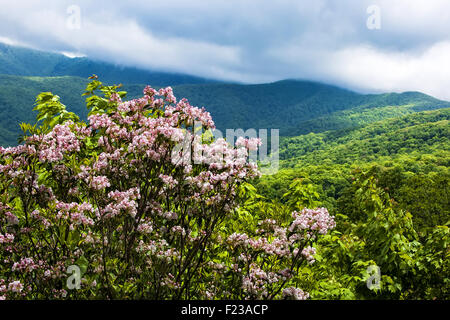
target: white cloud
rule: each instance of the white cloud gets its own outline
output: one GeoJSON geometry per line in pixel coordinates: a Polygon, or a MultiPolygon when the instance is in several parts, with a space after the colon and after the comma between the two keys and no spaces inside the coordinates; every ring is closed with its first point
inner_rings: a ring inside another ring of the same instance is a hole
{"type": "Polygon", "coordinates": [[[12,38],[0,36],[0,43],[1,43],[12,46],[18,46],[20,47],[35,48],[29,44],[19,41],[15,39],[10,39],[12,38]]]}
{"type": "Polygon", "coordinates": [[[3,44],[11,45],[15,46],[19,44],[18,42],[13,40],[6,37],[1,37],[0,35],[0,43],[5,43],[3,44]]]}
{"type": "Polygon", "coordinates": [[[147,68],[160,69],[179,72],[192,73],[206,77],[218,77],[231,80],[241,75],[233,69],[240,65],[240,47],[216,44],[175,36],[165,38],[154,35],[151,30],[147,30],[138,25],[133,19],[119,20],[106,16],[108,21],[103,20],[98,21],[90,16],[82,16],[80,29],[71,29],[66,27],[67,15],[65,11],[53,11],[45,9],[37,9],[28,13],[27,19],[21,22],[21,26],[25,29],[28,35],[34,34],[38,37],[44,37],[46,41],[55,43],[57,47],[65,47],[73,50],[58,50],[69,55],[79,55],[72,52],[82,52],[91,57],[99,59],[105,59],[118,64],[131,65],[147,68]]]}
{"type": "Polygon", "coordinates": [[[71,58],[75,58],[86,57],[86,55],[81,53],[73,52],[61,51],[62,52],[59,52],[67,57],[71,58]]]}
{"type": "Polygon", "coordinates": [[[0,40],[29,45],[52,51],[80,54],[120,64],[194,74],[199,76],[247,82],[262,82],[288,78],[308,78],[367,91],[403,91],[416,90],[449,100],[450,70],[448,58],[450,51],[450,0],[345,0],[337,2],[332,0],[300,1],[296,0],[265,1],[261,0],[219,0],[215,1],[193,0],[174,0],[130,1],[113,4],[104,0],[95,1],[79,0],[74,3],[81,8],[81,29],[71,31],[66,25],[68,17],[67,9],[75,1],[14,1],[0,0],[0,40]],[[366,29],[367,7],[374,4],[381,8],[381,30],[366,29]]]}
{"type": "Polygon", "coordinates": [[[444,41],[435,44],[419,53],[383,51],[369,46],[362,46],[343,49],[332,55],[333,65],[328,64],[327,66],[331,76],[353,87],[363,89],[389,91],[421,91],[428,94],[445,99],[450,100],[450,41],[444,41]]]}
{"type": "Polygon", "coordinates": [[[318,49],[304,50],[302,46],[292,46],[271,52],[279,61],[283,61],[287,65],[296,65],[297,69],[292,70],[288,76],[294,77],[298,73],[304,73],[307,78],[330,82],[361,91],[377,92],[386,91],[402,92],[407,91],[419,91],[443,99],[450,100],[450,41],[441,41],[419,52],[399,51],[392,51],[380,49],[368,44],[346,47],[333,52],[318,49]]]}

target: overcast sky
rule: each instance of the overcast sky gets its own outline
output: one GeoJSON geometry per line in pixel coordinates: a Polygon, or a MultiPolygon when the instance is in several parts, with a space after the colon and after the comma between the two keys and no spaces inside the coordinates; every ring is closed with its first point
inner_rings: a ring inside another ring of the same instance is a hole
{"type": "Polygon", "coordinates": [[[54,0],[40,1],[0,0],[0,41],[29,46],[40,49],[83,55],[120,64],[154,69],[187,73],[212,78],[250,83],[258,83],[290,78],[317,80],[365,92],[394,91],[421,91],[450,101],[450,0],[292,0],[178,0],[122,1],[54,0]]]}

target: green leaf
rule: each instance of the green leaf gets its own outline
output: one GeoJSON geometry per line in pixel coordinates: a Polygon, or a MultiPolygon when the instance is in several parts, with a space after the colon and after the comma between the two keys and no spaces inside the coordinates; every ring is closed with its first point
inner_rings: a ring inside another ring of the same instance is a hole
{"type": "Polygon", "coordinates": [[[86,259],[84,255],[80,257],[75,263],[80,269],[81,273],[81,276],[83,276],[86,272],[89,265],[89,263],[87,259],[86,259]]]}

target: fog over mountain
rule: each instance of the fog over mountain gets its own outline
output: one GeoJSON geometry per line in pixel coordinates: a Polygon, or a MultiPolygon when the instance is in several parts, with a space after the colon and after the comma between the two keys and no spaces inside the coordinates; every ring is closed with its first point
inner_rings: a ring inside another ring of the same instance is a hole
{"type": "Polygon", "coordinates": [[[203,78],[250,83],[262,83],[291,78],[321,81],[364,92],[419,91],[444,99],[450,99],[450,64],[448,58],[450,54],[450,2],[443,0],[421,0],[399,1],[380,0],[344,1],[323,0],[313,1],[284,0],[280,1],[259,0],[241,1],[165,0],[145,1],[131,0],[111,6],[109,1],[55,1],[12,1],[0,0],[0,40],[75,56],[83,55],[121,65],[153,70],[190,74],[203,78]]]}

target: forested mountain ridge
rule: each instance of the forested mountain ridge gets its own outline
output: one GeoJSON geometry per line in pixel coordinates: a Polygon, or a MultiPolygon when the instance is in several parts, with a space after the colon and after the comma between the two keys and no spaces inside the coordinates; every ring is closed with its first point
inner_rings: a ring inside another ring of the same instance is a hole
{"type": "MultiPolygon", "coordinates": [[[[285,80],[272,83],[248,85],[213,83],[203,84],[189,84],[173,86],[175,96],[188,98],[192,105],[206,108],[212,115],[217,127],[222,130],[229,129],[248,128],[280,129],[281,136],[293,136],[307,133],[359,127],[378,120],[410,114],[418,111],[449,107],[450,103],[436,99],[421,93],[415,92],[364,95],[330,85],[309,81],[285,80]]],[[[84,119],[87,113],[84,100],[81,94],[88,81],[84,78],[68,76],[53,77],[20,76],[14,75],[0,75],[0,145],[15,145],[19,132],[19,122],[32,122],[36,114],[32,110],[35,98],[40,92],[49,91],[59,95],[69,111],[73,111],[84,119]]],[[[128,98],[134,98],[141,95],[145,84],[124,83],[123,90],[128,91],[128,98]]]]}
{"type": "Polygon", "coordinates": [[[429,110],[446,107],[450,107],[449,102],[439,100],[418,92],[375,94],[364,95],[337,87],[317,82],[296,80],[285,80],[272,83],[256,85],[216,84],[209,84],[204,86],[194,85],[182,85],[174,88],[176,95],[187,97],[194,105],[205,106],[214,117],[216,124],[219,128],[255,128],[280,129],[281,136],[292,136],[312,132],[320,132],[335,129],[339,129],[357,126],[390,117],[402,115],[423,110],[429,110]]]}
{"type": "Polygon", "coordinates": [[[295,136],[312,132],[320,132],[360,127],[375,121],[402,116],[419,111],[450,107],[449,102],[439,100],[419,92],[372,94],[362,94],[331,85],[312,81],[296,80],[284,80],[271,83],[246,85],[233,83],[221,83],[216,81],[180,74],[151,71],[119,66],[86,58],[70,58],[66,55],[7,45],[0,42],[0,145],[14,145],[20,132],[18,126],[20,122],[33,122],[36,113],[32,111],[35,98],[40,92],[49,91],[59,95],[69,111],[73,111],[83,119],[87,116],[84,98],[80,95],[88,82],[87,78],[93,74],[97,74],[100,80],[108,84],[124,84],[124,90],[128,92],[128,99],[140,96],[144,87],[150,85],[156,88],[172,85],[176,97],[187,97],[192,105],[206,108],[212,115],[217,127],[221,129],[280,129],[281,136],[295,136]]]}

